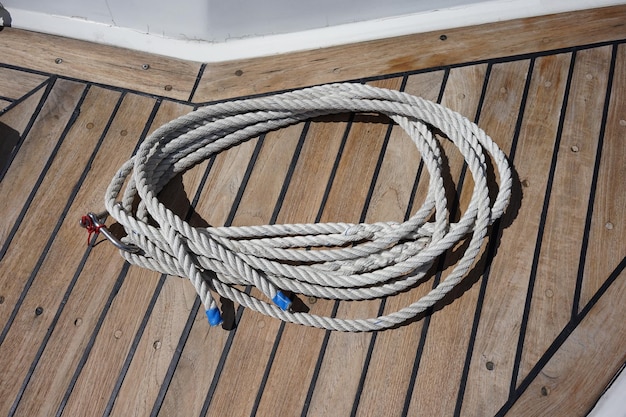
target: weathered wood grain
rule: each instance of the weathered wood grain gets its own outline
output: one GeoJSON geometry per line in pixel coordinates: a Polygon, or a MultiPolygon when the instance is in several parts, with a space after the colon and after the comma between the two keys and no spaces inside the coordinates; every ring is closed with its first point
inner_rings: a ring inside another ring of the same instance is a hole
{"type": "Polygon", "coordinates": [[[316,50],[281,55],[270,57],[209,64],[193,99],[197,102],[220,99],[235,95],[261,94],[265,92],[366,77],[376,74],[388,74],[482,60],[498,57],[550,50],[626,38],[626,6],[616,6],[555,15],[514,20],[463,28],[432,32],[316,50]],[[576,27],[576,30],[565,31],[569,27],[576,27]],[[446,34],[445,41],[439,37],[446,34]]]}
{"type": "MultiPolygon", "coordinates": [[[[53,415],[61,404],[110,294],[122,269],[123,261],[114,247],[105,241],[92,248],[84,265],[80,263],[87,251],[86,232],[77,225],[78,219],[89,211],[99,212],[103,206],[102,196],[104,190],[119,167],[132,153],[134,148],[154,105],[154,100],[136,95],[125,95],[98,152],[82,185],[72,202],[56,237],[39,272],[42,279],[36,281],[30,290],[27,299],[31,297],[41,298],[40,293],[52,290],[56,300],[63,295],[63,305],[57,306],[49,301],[50,317],[58,315],[49,329],[49,334],[36,328],[40,332],[38,337],[30,336],[27,341],[33,346],[22,350],[42,349],[40,358],[30,358],[35,366],[17,408],[17,414],[28,415],[53,415]],[[47,276],[62,276],[73,279],[51,288],[47,281],[47,276]],[[47,338],[39,342],[44,334],[47,338]]],[[[92,118],[85,114],[86,118],[81,125],[86,129],[92,118]]],[[[114,105],[119,95],[109,92],[114,105]]]]}
{"type": "MultiPolygon", "coordinates": [[[[63,216],[73,189],[79,180],[104,131],[108,118],[101,118],[102,113],[111,114],[119,97],[119,93],[93,88],[88,93],[83,104],[83,112],[75,121],[53,160],[49,170],[37,192],[0,266],[11,274],[3,274],[3,295],[13,302],[2,309],[2,325],[6,334],[0,346],[0,365],[4,371],[0,397],[12,399],[2,404],[0,412],[7,413],[12,401],[17,395],[29,368],[63,298],[64,293],[72,278],[72,272],[80,262],[86,240],[82,239],[83,245],[73,245],[77,237],[76,223],[79,216],[70,219],[63,216]]],[[[50,140],[56,142],[58,135],[50,140]]]]}
{"type": "MultiPolygon", "coordinates": [[[[3,180],[0,184],[0,193],[4,197],[0,202],[0,209],[3,214],[3,219],[0,223],[0,239],[4,246],[11,230],[28,199],[31,190],[35,189],[38,179],[44,170],[49,159],[59,140],[62,133],[71,119],[76,106],[85,86],[76,82],[59,81],[51,91],[47,100],[38,115],[27,136],[22,141],[19,151],[11,161],[8,154],[4,166],[8,165],[8,169],[3,180]]],[[[38,100],[34,96],[18,108],[3,115],[2,122],[21,134],[29,122],[30,116],[26,113],[20,113],[37,105],[38,100]]]]}
{"type": "MultiPolygon", "coordinates": [[[[483,86],[487,82],[478,122],[510,156],[515,170],[513,200],[503,219],[493,258],[481,259],[471,277],[429,315],[398,329],[368,334],[334,333],[281,322],[244,309],[235,331],[210,327],[189,281],[127,266],[108,242],[86,249],[86,232],[75,224],[82,213],[101,208],[104,188],[143,134],[190,110],[191,104],[153,97],[168,94],[186,100],[200,65],[176,62],[152,65],[154,57],[11,29],[2,30],[0,51],[29,42],[40,52],[29,61],[21,50],[10,51],[0,66],[0,101],[18,100],[0,115],[0,162],[12,162],[0,186],[2,254],[0,269],[0,365],[0,412],[12,416],[51,415],[391,415],[534,415],[541,412],[584,415],[623,360],[623,271],[626,236],[624,194],[626,57],[623,6],[447,31],[445,42],[433,33],[276,57],[207,66],[196,101],[365,77],[375,85],[399,89],[434,100],[441,94],[443,103],[473,120],[483,86]],[[589,45],[552,53],[547,50],[578,45],[589,45]],[[5,154],[20,142],[15,158],[5,154]],[[53,59],[60,52],[67,53],[59,65],[53,59]],[[144,60],[151,65],[147,70],[136,69],[144,60]]],[[[160,197],[181,216],[185,216],[208,167],[212,166],[190,219],[192,226],[333,221],[403,220],[419,168],[417,150],[397,125],[389,131],[386,119],[370,115],[338,115],[296,125],[235,147],[175,178],[160,197]]],[[[434,267],[422,285],[381,302],[335,302],[301,298],[312,313],[353,317],[393,311],[417,299],[434,285],[434,267]]],[[[461,163],[457,150],[444,140],[450,183],[458,186],[461,163]]],[[[411,212],[420,206],[426,194],[428,175],[423,168],[411,212]]],[[[460,198],[461,210],[468,204],[472,181],[467,172],[460,198]]],[[[454,253],[443,260],[442,280],[452,269],[454,253]]],[[[453,186],[449,189],[450,204],[456,198],[453,186]]]]}
{"type": "MultiPolygon", "coordinates": [[[[467,291],[459,293],[459,298],[437,309],[430,319],[422,354],[419,360],[419,366],[408,410],[410,415],[451,415],[454,411],[454,401],[439,401],[435,395],[418,395],[423,386],[430,384],[437,386],[441,397],[454,399],[458,391],[460,378],[463,368],[467,343],[473,323],[468,319],[476,303],[479,285],[469,286],[478,274],[474,273],[469,276],[463,286],[467,291]]],[[[488,66],[484,64],[454,69],[450,72],[442,100],[443,105],[464,115],[473,121],[476,117],[488,66]]],[[[460,177],[465,162],[462,156],[451,142],[442,138],[448,174],[453,182],[450,186],[457,186],[448,192],[448,206],[464,212],[467,208],[473,185],[469,171],[464,182],[460,177]],[[463,196],[462,201],[454,202],[463,196]]],[[[451,253],[446,255],[445,270],[440,273],[439,281],[445,279],[454,266],[459,255],[451,253]]],[[[440,259],[436,259],[436,268],[441,268],[440,259]]],[[[453,211],[453,219],[459,216],[453,211]]],[[[458,249],[463,252],[463,246],[458,249]]]]}
{"type": "MultiPolygon", "coordinates": [[[[174,373],[169,379],[169,386],[161,403],[156,410],[162,416],[177,415],[182,408],[191,415],[200,415],[211,381],[220,361],[221,352],[230,334],[220,327],[209,327],[204,310],[200,308],[193,320],[193,325],[184,342],[183,349],[174,373]]],[[[201,195],[196,211],[201,214],[202,223],[218,226],[233,220],[229,217],[258,139],[254,139],[233,148],[217,156],[201,195]]],[[[187,320],[187,317],[181,317],[177,320],[187,320]]]]}
{"type": "Polygon", "coordinates": [[[594,203],[590,227],[589,242],[583,278],[581,296],[579,305],[581,309],[586,305],[611,272],[626,253],[626,180],[626,101],[623,93],[626,89],[626,47],[619,45],[617,52],[614,76],[606,123],[594,203]]]}
{"type": "MultiPolygon", "coordinates": [[[[341,143],[347,127],[345,116],[310,122],[292,177],[277,218],[277,223],[315,222],[324,206],[325,191],[330,181],[337,154],[341,148],[341,143]]],[[[302,411],[310,384],[315,372],[316,363],[325,334],[323,330],[307,328],[299,325],[286,324],[282,326],[282,330],[263,390],[257,389],[260,396],[256,415],[276,414],[289,415],[299,415],[302,411]]],[[[303,298],[302,300],[310,309],[311,314],[330,315],[332,311],[332,304],[313,299],[303,298]]]]}
{"type": "Polygon", "coordinates": [[[0,67],[0,96],[3,97],[13,99],[18,99],[39,85],[47,79],[47,76],[0,67]]]}
{"type": "Polygon", "coordinates": [[[467,385],[462,406],[462,413],[468,415],[493,415],[508,397],[519,335],[519,326],[523,314],[538,226],[541,220],[542,204],[546,189],[547,177],[557,131],[570,59],[570,53],[538,58],[534,65],[528,99],[526,103],[521,130],[513,162],[522,185],[522,193],[519,212],[506,212],[502,221],[512,223],[503,230],[497,256],[492,262],[484,300],[484,306],[477,332],[468,378],[471,383],[467,385]],[[491,361],[490,369],[485,365],[491,361]]]}
{"type": "Polygon", "coordinates": [[[626,338],[626,326],[623,319],[626,315],[626,304],[623,299],[626,295],[626,273],[622,271],[612,284],[554,355],[511,408],[507,415],[524,417],[542,414],[549,415],[586,416],[602,393],[607,385],[626,360],[626,354],[623,343],[626,338]]]}
{"type": "MultiPolygon", "coordinates": [[[[419,321],[392,331],[379,332],[376,336],[369,365],[360,372],[366,373],[363,388],[357,408],[357,415],[401,415],[412,372],[412,364],[415,359],[423,321],[419,321]]],[[[387,220],[403,221],[409,208],[409,201],[419,170],[419,152],[400,127],[395,126],[392,132],[383,163],[372,197],[372,204],[367,213],[374,218],[387,216],[387,220]],[[384,205],[375,203],[377,199],[395,201],[394,205],[390,204],[384,205]]],[[[437,101],[443,80],[444,71],[438,71],[413,75],[408,78],[405,89],[407,93],[419,96],[432,101],[437,101]]],[[[428,280],[418,287],[406,292],[386,299],[384,312],[389,313],[405,306],[427,293],[432,287],[432,281],[428,280]]],[[[417,191],[411,213],[420,207],[426,196],[422,187],[417,191]]],[[[420,185],[428,182],[428,174],[423,167],[420,179],[420,185]]]]}
{"type": "Polygon", "coordinates": [[[19,67],[23,67],[52,74],[56,74],[79,79],[182,100],[188,100],[202,64],[99,44],[11,28],[4,28],[1,35],[0,52],[3,61],[19,67]]]}
{"type": "Polygon", "coordinates": [[[541,250],[537,263],[533,291],[518,378],[518,382],[522,380],[541,357],[552,342],[572,318],[572,310],[585,224],[587,208],[603,111],[611,52],[610,46],[577,52],[558,154],[552,188],[543,231],[541,250]]]}

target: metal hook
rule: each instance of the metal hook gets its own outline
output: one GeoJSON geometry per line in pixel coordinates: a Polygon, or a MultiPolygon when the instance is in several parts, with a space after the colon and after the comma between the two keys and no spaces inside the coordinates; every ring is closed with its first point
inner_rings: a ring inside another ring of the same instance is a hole
{"type": "Polygon", "coordinates": [[[90,237],[92,233],[101,233],[116,247],[121,250],[136,254],[140,249],[134,245],[128,245],[122,242],[109,231],[104,223],[100,222],[100,217],[92,212],[90,212],[81,218],[79,222],[80,226],[87,229],[90,237]]]}

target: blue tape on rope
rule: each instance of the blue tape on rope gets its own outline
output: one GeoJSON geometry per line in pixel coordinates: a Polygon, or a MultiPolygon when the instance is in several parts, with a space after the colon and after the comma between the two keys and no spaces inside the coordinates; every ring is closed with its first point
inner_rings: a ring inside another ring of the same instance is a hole
{"type": "Polygon", "coordinates": [[[291,301],[287,296],[280,291],[278,291],[276,295],[273,299],[272,301],[284,311],[288,310],[292,302],[291,301]]]}
{"type": "Polygon", "coordinates": [[[206,313],[210,326],[217,326],[223,323],[223,320],[220,312],[218,308],[216,307],[215,307],[208,310],[206,310],[206,313]]]}

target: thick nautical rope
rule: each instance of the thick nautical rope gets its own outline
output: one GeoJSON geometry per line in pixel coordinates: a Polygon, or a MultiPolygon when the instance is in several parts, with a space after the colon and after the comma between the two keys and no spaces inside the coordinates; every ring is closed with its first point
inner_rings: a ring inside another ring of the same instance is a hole
{"type": "Polygon", "coordinates": [[[464,278],[479,253],[489,225],[503,214],[510,196],[511,172],[504,154],[483,130],[459,114],[435,103],[401,92],[351,82],[321,86],[270,96],[209,105],[165,124],[144,140],[134,157],[122,166],[107,189],[105,203],[107,210],[127,231],[124,241],[141,249],[137,252],[120,251],[128,262],[160,272],[189,278],[205,307],[210,325],[218,325],[223,321],[212,292],[258,312],[293,323],[341,331],[373,331],[396,326],[420,314],[440,300],[464,278]],[[386,115],[406,131],[417,147],[429,173],[429,191],[422,206],[406,222],[284,224],[257,226],[194,228],[160,202],[157,195],[174,176],[226,149],[263,133],[320,116],[347,112],[373,112],[386,115]],[[425,276],[435,259],[462,239],[468,239],[470,243],[451,273],[426,295],[395,311],[381,316],[355,319],[320,316],[290,309],[291,300],[286,293],[337,300],[360,300],[386,297],[415,286],[425,276]],[[438,129],[459,148],[475,181],[470,204],[457,222],[451,223],[442,175],[442,157],[438,140],[432,132],[438,129]],[[485,152],[489,155],[499,175],[497,196],[490,202],[485,152]],[[262,295],[254,296],[249,286],[255,286],[262,295]]]}

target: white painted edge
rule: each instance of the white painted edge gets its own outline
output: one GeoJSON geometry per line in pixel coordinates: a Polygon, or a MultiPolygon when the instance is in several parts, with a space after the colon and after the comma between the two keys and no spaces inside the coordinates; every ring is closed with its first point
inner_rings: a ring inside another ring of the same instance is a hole
{"type": "Polygon", "coordinates": [[[588,415],[588,417],[626,417],[626,371],[623,367],[619,374],[588,415]]]}
{"type": "Polygon", "coordinates": [[[132,49],[182,59],[207,63],[274,55],[406,35],[543,15],[622,4],[626,4],[625,0],[492,0],[438,10],[398,16],[290,33],[227,40],[222,42],[168,38],[135,30],[71,17],[52,15],[14,8],[8,10],[11,15],[13,27],[132,49]]]}

